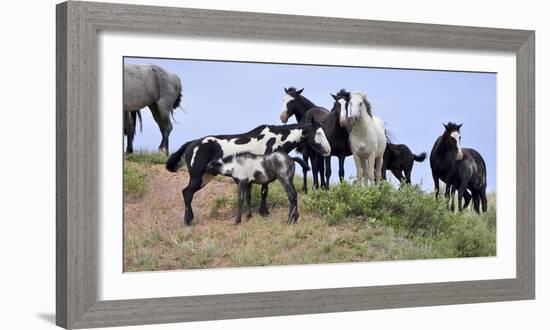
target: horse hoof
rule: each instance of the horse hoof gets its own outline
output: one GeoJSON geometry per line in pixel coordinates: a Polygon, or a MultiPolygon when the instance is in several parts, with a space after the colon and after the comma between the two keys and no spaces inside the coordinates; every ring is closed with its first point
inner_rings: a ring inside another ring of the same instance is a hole
{"type": "Polygon", "coordinates": [[[260,211],[259,209],[259,213],[262,217],[266,217],[269,216],[270,213],[269,212],[267,209],[261,209],[260,211]]]}

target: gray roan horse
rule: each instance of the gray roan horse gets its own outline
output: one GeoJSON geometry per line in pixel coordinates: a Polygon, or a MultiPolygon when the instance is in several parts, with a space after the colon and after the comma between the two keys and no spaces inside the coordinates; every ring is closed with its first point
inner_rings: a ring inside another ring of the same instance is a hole
{"type": "Polygon", "coordinates": [[[169,150],[169,135],[172,129],[171,117],[173,110],[180,106],[181,98],[181,82],[178,76],[165,70],[158,66],[154,65],[142,65],[124,64],[124,71],[123,99],[124,107],[124,129],[128,139],[126,153],[133,153],[133,139],[135,132],[135,115],[128,115],[147,106],[151,111],[154,119],[158,125],[162,136],[162,140],[159,146],[159,150],[164,151],[168,156],[169,150]]]}

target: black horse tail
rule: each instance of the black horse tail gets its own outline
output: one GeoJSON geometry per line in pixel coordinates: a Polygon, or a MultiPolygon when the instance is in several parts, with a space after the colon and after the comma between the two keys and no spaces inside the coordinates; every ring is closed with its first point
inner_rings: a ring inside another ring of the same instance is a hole
{"type": "Polygon", "coordinates": [[[133,128],[134,134],[135,137],[136,127],[136,121],[139,120],[140,126],[140,132],[142,132],[142,118],[140,110],[136,110],[138,111],[132,111],[131,114],[133,128]]]}
{"type": "Polygon", "coordinates": [[[180,82],[178,78],[178,83],[179,92],[178,96],[175,101],[172,107],[171,116],[173,121],[177,123],[178,123],[175,119],[173,115],[173,111],[176,109],[181,107],[182,94],[181,91],[182,90],[181,81],[180,82]]]}
{"type": "Polygon", "coordinates": [[[414,160],[418,162],[423,162],[426,158],[427,155],[426,152],[423,152],[418,155],[414,154],[413,153],[414,160]]]}
{"type": "Polygon", "coordinates": [[[297,157],[291,157],[294,161],[298,163],[303,169],[307,171],[311,169],[309,167],[301,158],[297,157]]]}
{"type": "Polygon", "coordinates": [[[166,169],[171,172],[177,172],[180,163],[183,155],[186,149],[190,143],[194,142],[194,140],[187,142],[181,146],[178,150],[171,155],[170,156],[166,162],[166,169]]]}

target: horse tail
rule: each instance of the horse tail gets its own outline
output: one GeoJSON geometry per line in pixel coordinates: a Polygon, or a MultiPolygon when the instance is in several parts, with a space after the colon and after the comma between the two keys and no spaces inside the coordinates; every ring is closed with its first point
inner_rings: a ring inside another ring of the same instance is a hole
{"type": "Polygon", "coordinates": [[[309,167],[301,158],[297,157],[291,157],[294,161],[298,163],[303,169],[307,171],[311,169],[309,167]]]}
{"type": "Polygon", "coordinates": [[[185,151],[189,144],[190,144],[195,141],[193,140],[187,142],[181,146],[178,150],[171,155],[170,156],[166,162],[166,169],[171,172],[177,172],[178,167],[181,161],[183,155],[185,151]]]}
{"type": "Polygon", "coordinates": [[[386,129],[385,128],[385,132],[386,142],[390,144],[392,144],[393,143],[395,139],[394,134],[390,131],[386,129]]]}
{"type": "Polygon", "coordinates": [[[134,132],[134,136],[135,136],[136,128],[136,121],[139,120],[140,126],[140,132],[142,132],[142,116],[140,110],[136,110],[138,111],[133,111],[131,112],[132,122],[134,132]]]}
{"type": "MultiPolygon", "coordinates": [[[[177,76],[178,88],[178,95],[172,107],[171,112],[171,116],[173,121],[179,124],[175,119],[173,115],[173,111],[176,109],[181,107],[182,93],[182,88],[180,79],[177,76]]],[[[183,108],[182,109],[183,111],[183,108]]]]}
{"type": "Polygon", "coordinates": [[[414,160],[418,162],[423,162],[426,158],[427,155],[426,152],[423,152],[418,155],[414,154],[413,153],[414,160]]]}

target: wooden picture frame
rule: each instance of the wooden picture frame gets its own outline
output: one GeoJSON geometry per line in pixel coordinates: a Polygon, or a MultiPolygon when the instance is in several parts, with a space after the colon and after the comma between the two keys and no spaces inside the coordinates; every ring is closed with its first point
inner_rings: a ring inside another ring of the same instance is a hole
{"type": "Polygon", "coordinates": [[[208,10],[84,2],[66,2],[57,5],[57,23],[56,166],[57,211],[56,226],[56,324],[66,328],[78,328],[224,319],[438,305],[534,299],[535,289],[535,31],[424,24],[208,10]],[[108,301],[98,301],[98,197],[101,193],[98,183],[98,148],[89,147],[98,141],[98,111],[97,36],[100,31],[123,31],[177,34],[210,37],[261,39],[294,42],[325,42],[361,45],[386,45],[515,52],[517,61],[516,85],[517,91],[517,177],[516,278],[455,282],[269,292],[108,301]]]}

